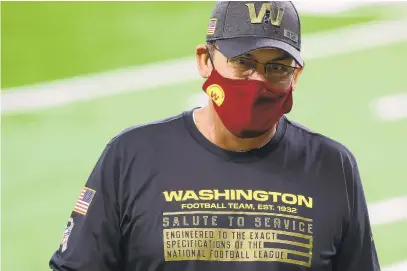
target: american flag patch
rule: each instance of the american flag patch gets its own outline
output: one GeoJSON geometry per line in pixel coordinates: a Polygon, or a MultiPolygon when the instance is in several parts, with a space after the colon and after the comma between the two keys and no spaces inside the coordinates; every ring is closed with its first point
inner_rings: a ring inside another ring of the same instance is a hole
{"type": "Polygon", "coordinates": [[[76,203],[74,208],[74,212],[81,213],[79,214],[86,215],[87,211],[92,200],[96,192],[96,191],[86,187],[84,187],[76,203]]]}
{"type": "Polygon", "coordinates": [[[215,18],[211,18],[213,19],[210,19],[208,26],[207,34],[210,35],[214,34],[215,32],[217,19],[215,18]]]}

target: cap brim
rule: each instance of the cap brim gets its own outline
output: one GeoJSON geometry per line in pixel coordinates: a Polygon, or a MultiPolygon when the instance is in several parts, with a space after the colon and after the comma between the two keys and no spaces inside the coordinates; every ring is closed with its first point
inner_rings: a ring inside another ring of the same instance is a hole
{"type": "Polygon", "coordinates": [[[232,38],[228,39],[216,40],[219,50],[222,54],[228,58],[232,58],[258,49],[273,48],[281,49],[293,57],[296,62],[302,67],[304,66],[304,62],[298,50],[289,44],[278,40],[267,38],[245,37],[241,37],[239,38],[232,38]]]}

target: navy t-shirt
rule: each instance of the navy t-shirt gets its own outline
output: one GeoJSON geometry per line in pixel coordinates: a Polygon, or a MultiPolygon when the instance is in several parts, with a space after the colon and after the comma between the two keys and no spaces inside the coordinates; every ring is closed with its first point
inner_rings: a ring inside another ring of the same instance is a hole
{"type": "Polygon", "coordinates": [[[108,144],[87,181],[78,199],[63,235],[60,246],[49,261],[52,270],[99,271],[109,270],[120,271],[146,271],[161,270],[176,271],[219,270],[294,271],[298,270],[345,271],[376,271],[380,270],[370,225],[366,203],[357,165],[352,153],[339,143],[296,124],[284,117],[280,119],[276,133],[270,142],[261,148],[245,152],[227,151],[211,143],[199,131],[194,123],[191,110],[172,118],[128,129],[117,136],[108,144]]]}

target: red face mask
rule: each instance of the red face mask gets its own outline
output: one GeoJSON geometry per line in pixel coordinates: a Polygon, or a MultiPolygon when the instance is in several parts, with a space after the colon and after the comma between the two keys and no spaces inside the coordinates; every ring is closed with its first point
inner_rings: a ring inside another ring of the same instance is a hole
{"type": "Polygon", "coordinates": [[[271,83],[255,80],[238,80],[226,78],[222,76],[214,69],[207,80],[203,85],[203,89],[212,100],[216,111],[224,126],[235,136],[241,138],[250,138],[257,137],[264,134],[272,128],[284,114],[290,112],[293,104],[292,91],[292,84],[288,89],[281,91],[277,91],[271,83]]]}

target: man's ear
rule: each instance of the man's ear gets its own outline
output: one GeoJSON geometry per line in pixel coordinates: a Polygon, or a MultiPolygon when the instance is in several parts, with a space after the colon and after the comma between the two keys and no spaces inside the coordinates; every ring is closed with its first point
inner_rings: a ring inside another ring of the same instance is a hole
{"type": "Polygon", "coordinates": [[[293,82],[292,84],[293,90],[295,90],[297,82],[304,68],[305,67],[300,67],[302,68],[297,69],[294,74],[293,82]]]}
{"type": "Polygon", "coordinates": [[[204,45],[198,45],[196,48],[196,58],[199,74],[204,78],[208,78],[211,73],[212,69],[212,65],[210,60],[209,59],[209,53],[207,47],[204,45]]]}

